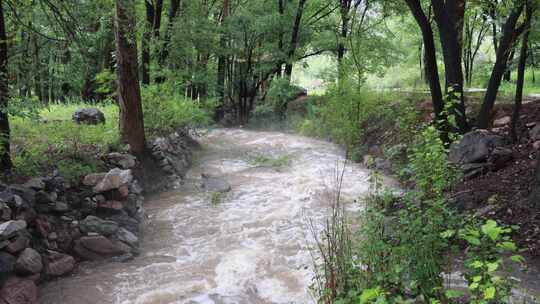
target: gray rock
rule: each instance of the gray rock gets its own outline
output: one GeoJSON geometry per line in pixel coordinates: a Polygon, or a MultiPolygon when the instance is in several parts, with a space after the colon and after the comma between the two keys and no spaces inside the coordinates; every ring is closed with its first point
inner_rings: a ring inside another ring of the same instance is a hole
{"type": "Polygon", "coordinates": [[[64,275],[70,273],[74,269],[75,265],[75,260],[72,256],[65,254],[49,250],[46,260],[45,273],[50,276],[56,277],[64,275]]]}
{"type": "Polygon", "coordinates": [[[139,240],[137,236],[128,230],[124,228],[119,228],[116,234],[116,235],[119,240],[132,246],[136,246],[138,244],[139,240]]]}
{"type": "Polygon", "coordinates": [[[533,141],[540,140],[540,124],[536,124],[530,131],[529,129],[529,135],[530,137],[533,141]]]}
{"type": "Polygon", "coordinates": [[[136,166],[136,157],[130,154],[124,154],[115,152],[109,154],[105,156],[106,161],[116,166],[118,166],[124,169],[130,169],[136,166]]]}
{"type": "Polygon", "coordinates": [[[19,256],[15,264],[15,269],[19,274],[24,275],[30,275],[40,273],[43,268],[42,258],[38,252],[31,248],[26,248],[19,256]]]}
{"type": "Polygon", "coordinates": [[[32,280],[24,278],[15,277],[11,277],[5,283],[0,290],[0,303],[5,304],[38,304],[38,288],[32,280]]]}
{"type": "Polygon", "coordinates": [[[118,229],[118,223],[114,222],[115,221],[104,220],[98,217],[89,215],[85,219],[80,222],[79,227],[82,233],[97,233],[108,236],[114,234],[118,229]]]}
{"type": "Polygon", "coordinates": [[[510,124],[511,120],[511,117],[509,116],[505,116],[498,119],[494,120],[493,125],[495,127],[502,127],[507,125],[510,124]]]}
{"type": "Polygon", "coordinates": [[[7,251],[12,254],[15,254],[25,249],[26,248],[30,245],[30,238],[24,235],[19,235],[19,236],[9,243],[6,248],[7,251]]]}
{"type": "Polygon", "coordinates": [[[464,135],[462,139],[457,143],[452,144],[450,149],[449,158],[450,161],[456,164],[462,164],[483,162],[487,160],[492,150],[503,145],[504,141],[502,137],[491,133],[485,130],[474,130],[464,135]]]}
{"type": "Polygon", "coordinates": [[[94,193],[100,193],[111,190],[116,189],[123,185],[127,185],[132,182],[133,178],[131,170],[122,170],[118,168],[114,168],[107,173],[104,177],[94,188],[94,193]]]}
{"type": "Polygon", "coordinates": [[[57,201],[53,209],[55,212],[64,213],[69,211],[70,209],[69,205],[67,203],[59,201],[57,201]]]}
{"type": "Polygon", "coordinates": [[[103,180],[106,175],[106,173],[95,173],[87,175],[86,175],[83,180],[83,184],[87,186],[91,186],[91,187],[95,186],[100,182],[103,180]]]}
{"type": "Polygon", "coordinates": [[[99,109],[95,108],[88,108],[86,109],[80,109],[75,112],[72,117],[73,121],[79,124],[90,124],[97,125],[95,124],[105,123],[105,115],[99,109]]]}
{"type": "Polygon", "coordinates": [[[42,190],[45,188],[45,184],[43,178],[37,177],[38,178],[33,178],[28,181],[24,184],[22,185],[25,187],[31,188],[35,190],[42,190]]]}
{"type": "Polygon", "coordinates": [[[203,181],[201,187],[202,187],[206,190],[212,192],[221,192],[223,193],[231,191],[231,186],[228,182],[223,179],[211,177],[203,177],[203,181]]]}
{"type": "Polygon", "coordinates": [[[16,233],[25,229],[26,229],[27,225],[26,221],[22,220],[12,220],[7,222],[0,224],[0,240],[6,239],[12,236],[16,233]]]}
{"type": "Polygon", "coordinates": [[[0,284],[12,273],[14,269],[14,265],[16,261],[16,258],[10,254],[4,252],[0,252],[0,284]]]}
{"type": "Polygon", "coordinates": [[[79,240],[82,246],[87,249],[95,253],[99,254],[112,256],[122,254],[129,253],[131,249],[126,245],[122,243],[118,242],[114,242],[103,236],[85,236],[79,240]]]}

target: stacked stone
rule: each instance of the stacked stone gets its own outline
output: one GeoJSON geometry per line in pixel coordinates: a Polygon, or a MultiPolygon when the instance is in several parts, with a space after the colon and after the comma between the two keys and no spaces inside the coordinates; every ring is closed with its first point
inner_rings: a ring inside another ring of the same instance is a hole
{"type": "Polygon", "coordinates": [[[136,164],[136,159],[132,155],[114,153],[106,157],[109,165],[120,166],[107,172],[88,175],[84,180],[84,186],[73,188],[59,176],[33,178],[24,184],[8,185],[0,185],[0,304],[37,303],[37,284],[44,280],[69,274],[79,260],[96,260],[117,257],[122,260],[132,257],[137,251],[139,228],[143,218],[143,202],[142,189],[134,178],[131,170],[136,164]]]}
{"type": "Polygon", "coordinates": [[[182,132],[176,132],[164,137],[159,137],[148,143],[148,147],[151,152],[153,157],[157,162],[162,170],[168,174],[171,180],[179,179],[184,177],[188,169],[191,164],[192,154],[189,146],[194,144],[194,141],[187,135],[182,132]]]}

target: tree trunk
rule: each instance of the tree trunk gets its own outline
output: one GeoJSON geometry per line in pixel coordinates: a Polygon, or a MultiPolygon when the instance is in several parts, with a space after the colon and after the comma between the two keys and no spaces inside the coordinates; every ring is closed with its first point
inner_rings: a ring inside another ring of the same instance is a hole
{"type": "Polygon", "coordinates": [[[512,140],[515,144],[518,140],[517,131],[517,127],[519,120],[520,111],[522,104],[524,77],[527,59],[528,49],[528,44],[530,28],[531,21],[533,10],[529,5],[527,8],[527,14],[525,22],[526,26],[522,39],[522,43],[520,51],[520,55],[517,73],[517,79],[515,95],[515,102],[513,111],[512,115],[511,128],[511,134],[512,140]]]}
{"type": "Polygon", "coordinates": [[[7,112],[8,102],[8,50],[7,39],[3,8],[3,1],[0,0],[0,109],[0,169],[3,172],[7,172],[12,168],[12,164],[10,156],[10,134],[9,117],[7,112]]]}
{"type": "Polygon", "coordinates": [[[291,37],[291,41],[288,54],[287,55],[287,63],[285,67],[285,74],[289,81],[291,80],[293,64],[295,52],[299,41],[301,22],[302,17],[306,0],[299,0],[298,7],[296,14],[295,21],[293,28],[291,37]]]}
{"type": "Polygon", "coordinates": [[[148,0],[145,0],[146,18],[145,21],[144,32],[142,36],[141,47],[142,51],[141,58],[141,69],[142,83],[146,85],[150,84],[150,74],[149,70],[151,57],[150,59],[150,42],[152,34],[155,16],[154,7],[152,2],[148,0]]]}
{"type": "Polygon", "coordinates": [[[515,50],[513,48],[510,53],[508,61],[507,66],[506,72],[504,73],[503,80],[506,82],[510,82],[511,80],[511,74],[512,70],[511,69],[515,54],[515,50]]]}
{"type": "Polygon", "coordinates": [[[35,33],[31,33],[32,49],[32,55],[34,71],[34,89],[35,93],[38,98],[38,100],[44,103],[42,84],[43,81],[41,77],[42,73],[41,72],[41,63],[39,55],[39,48],[37,38],[35,33]]]}
{"type": "Polygon", "coordinates": [[[349,17],[352,0],[341,0],[340,3],[341,28],[338,45],[337,52],[338,69],[341,70],[342,66],[342,61],[345,55],[346,50],[345,45],[345,41],[347,37],[348,33],[349,21],[349,17]]]}
{"type": "Polygon", "coordinates": [[[181,0],[171,0],[168,13],[168,18],[163,45],[160,54],[159,62],[162,67],[164,65],[169,53],[168,50],[170,43],[171,37],[171,33],[174,23],[174,21],[178,14],[181,4],[181,0]]]}
{"type": "Polygon", "coordinates": [[[142,154],[145,148],[145,140],[143,116],[140,89],[138,78],[137,48],[135,32],[136,21],[135,18],[135,0],[116,0],[115,32],[117,55],[116,53],[118,80],[118,95],[120,111],[119,116],[119,126],[122,142],[129,144],[131,152],[135,154],[142,154]]]}
{"type": "Polygon", "coordinates": [[[429,84],[435,116],[437,122],[443,122],[443,125],[438,125],[438,128],[441,132],[442,141],[448,142],[448,125],[445,123],[446,119],[443,114],[444,108],[444,103],[440,83],[437,64],[435,42],[434,44],[433,32],[429,21],[422,9],[419,0],[405,0],[409,8],[421,30],[424,46],[424,61],[426,77],[429,84]]]}
{"type": "MultiPolygon", "coordinates": [[[[227,57],[223,53],[227,48],[227,40],[223,32],[220,38],[220,43],[221,51],[220,55],[218,59],[217,84],[217,93],[219,100],[220,105],[223,105],[225,101],[225,91],[226,61],[227,57]]],[[[223,7],[222,18],[220,22],[222,27],[225,21],[229,14],[229,0],[223,0],[223,7]]]]}
{"type": "Polygon", "coordinates": [[[451,89],[455,95],[456,94],[460,102],[450,109],[451,114],[455,115],[458,130],[461,134],[467,132],[469,128],[465,113],[465,107],[463,89],[462,52],[462,38],[464,11],[464,1],[449,1],[445,3],[439,0],[432,0],[431,2],[434,14],[435,20],[438,26],[441,45],[442,47],[445,70],[445,92],[449,93],[451,89]]]}
{"type": "Polygon", "coordinates": [[[477,120],[477,126],[482,129],[488,128],[490,115],[494,105],[502,78],[506,70],[509,52],[515,40],[517,35],[515,26],[523,10],[523,4],[520,4],[513,9],[508,18],[503,28],[503,35],[500,40],[496,55],[496,61],[493,67],[487,89],[477,120]]]}

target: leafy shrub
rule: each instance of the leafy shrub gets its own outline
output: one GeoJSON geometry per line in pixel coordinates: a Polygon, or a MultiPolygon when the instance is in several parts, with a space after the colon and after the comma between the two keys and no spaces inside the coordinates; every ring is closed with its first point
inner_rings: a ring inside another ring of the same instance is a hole
{"type": "Polygon", "coordinates": [[[188,99],[177,93],[173,93],[172,90],[164,86],[149,86],[142,89],[143,106],[145,129],[149,136],[169,133],[184,128],[195,128],[209,124],[211,112],[213,108],[213,102],[199,102],[188,99]]]}
{"type": "Polygon", "coordinates": [[[303,90],[299,87],[291,84],[288,78],[284,77],[285,78],[278,78],[273,80],[271,84],[270,88],[266,97],[268,103],[272,108],[275,115],[280,119],[284,119],[286,114],[287,103],[295,99],[300,91],[303,90]]]}

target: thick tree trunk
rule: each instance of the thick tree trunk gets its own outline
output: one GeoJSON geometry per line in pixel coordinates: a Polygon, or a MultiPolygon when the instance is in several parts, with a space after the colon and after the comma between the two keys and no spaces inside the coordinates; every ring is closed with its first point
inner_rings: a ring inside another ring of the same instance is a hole
{"type": "Polygon", "coordinates": [[[130,145],[130,150],[136,154],[142,154],[145,148],[145,140],[143,116],[140,89],[138,78],[137,48],[135,32],[136,21],[135,20],[135,0],[116,0],[115,33],[117,54],[116,52],[118,80],[118,97],[120,110],[119,127],[122,141],[130,145]]]}
{"type": "Polygon", "coordinates": [[[519,121],[519,117],[522,104],[524,77],[527,59],[528,49],[528,44],[530,28],[531,20],[533,11],[531,7],[527,7],[526,27],[523,34],[517,73],[517,79],[515,95],[515,102],[512,117],[510,134],[514,143],[518,142],[517,127],[519,121]]]}
{"type": "Polygon", "coordinates": [[[465,4],[463,0],[457,1],[449,1],[445,3],[439,0],[431,0],[435,19],[438,26],[441,45],[442,46],[445,69],[445,92],[447,93],[451,90],[456,94],[460,102],[451,109],[451,114],[455,115],[458,131],[465,133],[470,129],[466,118],[463,88],[462,53],[462,38],[464,11],[465,4]]]}
{"type": "Polygon", "coordinates": [[[7,39],[3,8],[3,1],[0,0],[0,170],[5,173],[12,168],[12,164],[10,156],[10,134],[9,117],[7,112],[8,102],[8,50],[7,39]]]}
{"type": "MultiPolygon", "coordinates": [[[[443,116],[444,107],[444,102],[442,96],[437,64],[435,42],[434,44],[433,32],[429,21],[423,11],[419,0],[405,0],[409,8],[421,30],[424,45],[425,67],[426,78],[429,84],[435,116],[437,122],[445,122],[447,118],[443,116]]],[[[448,127],[446,123],[442,125],[438,125],[438,129],[441,131],[443,141],[448,142],[448,127]]]]}
{"type": "Polygon", "coordinates": [[[485,129],[489,126],[490,115],[494,105],[498,92],[499,87],[504,73],[505,73],[510,50],[518,34],[515,27],[520,16],[523,10],[523,4],[522,4],[515,7],[510,14],[503,28],[503,34],[500,40],[496,55],[496,61],[493,67],[487,89],[477,120],[477,127],[485,129]]]}
{"type": "Polygon", "coordinates": [[[304,10],[304,6],[307,0],[299,0],[298,7],[296,14],[294,25],[292,30],[291,41],[288,52],[287,57],[287,63],[285,67],[285,75],[290,81],[292,74],[293,63],[295,54],[299,40],[301,23],[302,17],[304,10]]]}

